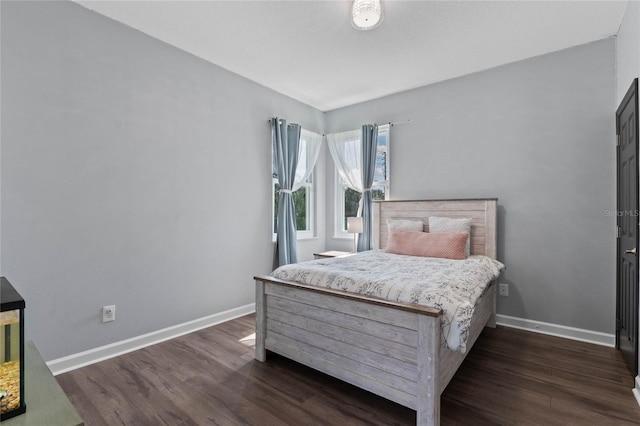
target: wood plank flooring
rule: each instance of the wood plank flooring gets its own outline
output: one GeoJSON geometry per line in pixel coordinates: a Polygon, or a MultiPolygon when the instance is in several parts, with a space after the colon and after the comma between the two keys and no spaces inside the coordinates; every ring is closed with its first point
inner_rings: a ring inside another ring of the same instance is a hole
{"type": "MultiPolygon", "coordinates": [[[[415,412],[271,353],[265,364],[253,360],[254,315],[250,315],[58,376],[57,378],[87,426],[140,425],[382,425],[415,425],[415,412]]],[[[499,327],[485,330],[443,394],[441,414],[443,426],[522,425],[640,425],[640,408],[631,393],[633,381],[619,353],[613,349],[507,328],[499,327]]]]}

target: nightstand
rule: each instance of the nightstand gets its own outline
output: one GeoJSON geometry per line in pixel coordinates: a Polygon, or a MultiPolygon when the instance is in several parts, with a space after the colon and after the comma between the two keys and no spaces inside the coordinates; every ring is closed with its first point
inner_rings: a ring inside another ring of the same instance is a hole
{"type": "Polygon", "coordinates": [[[317,259],[328,258],[332,258],[346,256],[351,254],[353,253],[341,251],[325,251],[327,252],[318,253],[314,253],[315,258],[317,259]]]}

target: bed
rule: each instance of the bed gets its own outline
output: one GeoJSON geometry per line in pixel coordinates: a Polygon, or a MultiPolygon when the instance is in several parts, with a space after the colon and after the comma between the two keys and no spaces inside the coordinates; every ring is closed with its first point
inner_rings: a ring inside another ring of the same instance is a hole
{"type": "MultiPolygon", "coordinates": [[[[440,309],[300,283],[268,276],[256,276],[256,360],[265,362],[269,350],[410,408],[416,411],[416,425],[421,426],[440,425],[440,396],[485,326],[495,327],[496,301],[496,285],[495,280],[488,285],[475,305],[466,342],[466,352],[454,351],[442,342],[441,331],[442,313],[440,309]]],[[[429,216],[441,216],[453,218],[472,218],[470,237],[471,255],[483,255],[495,259],[497,238],[496,231],[497,199],[466,199],[458,200],[384,201],[373,203],[373,249],[385,249],[388,235],[386,223],[388,219],[420,219],[427,225],[429,216]]]]}

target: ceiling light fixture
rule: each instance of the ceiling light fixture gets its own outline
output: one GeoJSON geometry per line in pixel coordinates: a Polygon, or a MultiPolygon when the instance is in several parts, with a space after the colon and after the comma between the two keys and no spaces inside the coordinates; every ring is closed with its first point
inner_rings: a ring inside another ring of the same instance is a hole
{"type": "Polygon", "coordinates": [[[354,0],[352,10],[352,25],[359,30],[370,30],[379,26],[383,19],[382,9],[380,0],[354,0]]]}

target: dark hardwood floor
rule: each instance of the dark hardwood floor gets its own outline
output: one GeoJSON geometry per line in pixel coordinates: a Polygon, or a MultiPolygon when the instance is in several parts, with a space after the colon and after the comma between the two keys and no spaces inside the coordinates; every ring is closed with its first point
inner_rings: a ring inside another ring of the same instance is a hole
{"type": "MultiPolygon", "coordinates": [[[[254,317],[250,315],[58,376],[58,380],[87,425],[293,425],[415,425],[415,412],[271,353],[266,364],[253,360],[254,317]]],[[[614,349],[501,327],[486,329],[443,394],[441,412],[443,426],[456,425],[625,425],[640,424],[640,408],[631,393],[633,381],[619,353],[614,349]]]]}

